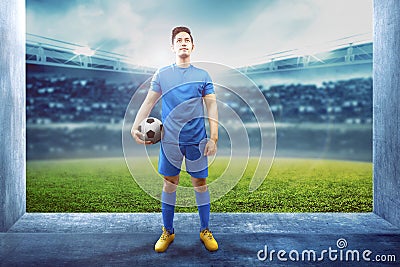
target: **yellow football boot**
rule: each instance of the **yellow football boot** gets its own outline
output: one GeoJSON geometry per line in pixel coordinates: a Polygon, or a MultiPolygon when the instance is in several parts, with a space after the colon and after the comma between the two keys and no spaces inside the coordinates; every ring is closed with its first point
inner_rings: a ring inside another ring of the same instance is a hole
{"type": "Polygon", "coordinates": [[[211,251],[215,251],[218,250],[218,244],[216,240],[214,238],[211,231],[207,228],[200,232],[200,238],[201,240],[204,244],[207,250],[211,251]]]}
{"type": "Polygon", "coordinates": [[[166,227],[162,227],[162,229],[163,233],[161,235],[159,239],[156,243],[154,248],[156,252],[164,252],[168,247],[171,242],[173,242],[175,235],[170,233],[164,228],[166,227]]]}

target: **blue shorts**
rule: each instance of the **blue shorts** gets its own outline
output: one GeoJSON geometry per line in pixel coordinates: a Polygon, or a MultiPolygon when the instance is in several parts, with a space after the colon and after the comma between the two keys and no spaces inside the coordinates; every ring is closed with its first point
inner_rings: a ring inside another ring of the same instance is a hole
{"type": "Polygon", "coordinates": [[[168,176],[175,176],[179,174],[181,170],[181,167],[184,156],[185,158],[186,171],[193,177],[196,178],[208,178],[208,163],[207,156],[204,156],[204,151],[206,142],[201,142],[200,144],[188,145],[182,145],[166,143],[161,143],[158,166],[158,170],[161,175],[168,176]]]}

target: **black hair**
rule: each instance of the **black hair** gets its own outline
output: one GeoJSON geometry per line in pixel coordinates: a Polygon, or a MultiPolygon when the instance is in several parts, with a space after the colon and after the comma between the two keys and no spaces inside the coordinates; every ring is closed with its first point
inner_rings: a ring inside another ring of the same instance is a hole
{"type": "Polygon", "coordinates": [[[193,42],[193,37],[192,37],[190,29],[186,27],[182,26],[177,26],[179,27],[175,27],[172,31],[172,45],[174,42],[174,40],[177,34],[181,33],[179,32],[184,32],[188,33],[191,39],[192,44],[193,42]]]}

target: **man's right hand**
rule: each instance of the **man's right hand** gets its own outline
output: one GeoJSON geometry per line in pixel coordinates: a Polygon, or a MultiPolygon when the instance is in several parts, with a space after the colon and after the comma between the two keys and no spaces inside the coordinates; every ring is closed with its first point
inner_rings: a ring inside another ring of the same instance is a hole
{"type": "Polygon", "coordinates": [[[132,131],[131,133],[137,144],[141,144],[148,145],[153,143],[150,141],[144,141],[145,139],[144,134],[137,130],[132,131]]]}

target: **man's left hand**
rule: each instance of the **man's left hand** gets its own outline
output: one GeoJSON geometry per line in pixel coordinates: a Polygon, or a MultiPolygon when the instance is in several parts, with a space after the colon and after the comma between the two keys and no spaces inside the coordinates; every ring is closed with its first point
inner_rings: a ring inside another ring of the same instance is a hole
{"type": "Polygon", "coordinates": [[[215,155],[217,150],[217,146],[215,141],[211,139],[209,139],[206,144],[204,152],[204,156],[211,156],[215,155]]]}

